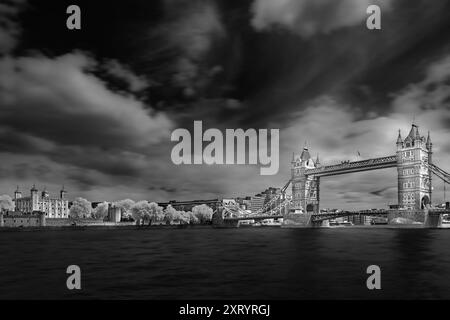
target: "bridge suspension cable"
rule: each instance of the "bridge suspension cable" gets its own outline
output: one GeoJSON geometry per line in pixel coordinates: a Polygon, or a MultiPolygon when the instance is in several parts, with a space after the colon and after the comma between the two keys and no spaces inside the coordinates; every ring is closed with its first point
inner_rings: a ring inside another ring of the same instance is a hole
{"type": "Polygon", "coordinates": [[[444,185],[446,184],[450,184],[450,174],[438,167],[434,164],[429,164],[429,167],[434,174],[442,180],[444,181],[444,185]]]}
{"type": "Polygon", "coordinates": [[[253,214],[257,215],[260,214],[269,210],[269,209],[272,205],[277,203],[277,201],[281,200],[285,200],[281,203],[283,203],[287,200],[285,194],[286,191],[290,184],[292,180],[290,178],[287,183],[282,187],[279,194],[266,203],[259,209],[253,214]]]}
{"type": "Polygon", "coordinates": [[[249,214],[244,210],[240,208],[238,204],[232,203],[231,204],[227,204],[223,206],[226,211],[231,217],[238,216],[244,216],[249,214]]]}

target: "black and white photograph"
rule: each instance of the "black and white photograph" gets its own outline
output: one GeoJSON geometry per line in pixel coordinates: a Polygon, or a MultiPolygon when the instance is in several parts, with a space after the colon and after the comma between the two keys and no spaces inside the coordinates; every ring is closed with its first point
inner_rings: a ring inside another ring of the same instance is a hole
{"type": "Polygon", "coordinates": [[[282,308],[309,308],[295,301],[315,301],[311,309],[321,309],[320,301],[394,300],[450,300],[450,0],[90,0],[0,0],[0,300],[141,300],[140,308],[158,308],[158,302],[170,301],[164,319],[271,319],[282,308]]]}

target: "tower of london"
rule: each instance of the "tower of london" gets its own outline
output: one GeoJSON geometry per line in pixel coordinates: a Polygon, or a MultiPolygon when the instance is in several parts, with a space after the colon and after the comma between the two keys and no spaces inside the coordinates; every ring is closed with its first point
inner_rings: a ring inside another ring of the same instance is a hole
{"type": "Polygon", "coordinates": [[[23,213],[32,213],[38,211],[45,213],[45,218],[68,218],[69,209],[68,207],[67,192],[64,187],[60,190],[60,194],[59,198],[51,198],[49,192],[45,188],[39,195],[39,192],[34,185],[30,191],[30,196],[23,197],[21,192],[18,187],[14,193],[15,212],[16,211],[23,213]]]}

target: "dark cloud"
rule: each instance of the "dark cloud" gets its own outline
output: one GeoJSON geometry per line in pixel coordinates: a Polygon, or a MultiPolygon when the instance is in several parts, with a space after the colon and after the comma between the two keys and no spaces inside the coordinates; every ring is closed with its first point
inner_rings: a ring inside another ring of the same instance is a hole
{"type": "Polygon", "coordinates": [[[2,106],[0,110],[0,123],[5,129],[0,130],[0,143],[5,151],[16,153],[44,154],[58,162],[96,170],[113,175],[138,175],[142,168],[139,164],[148,153],[150,147],[168,139],[171,122],[165,115],[152,113],[151,109],[131,96],[115,93],[107,89],[103,82],[86,71],[96,66],[95,60],[81,53],[73,53],[53,59],[41,56],[34,57],[6,58],[0,61],[0,100],[2,106]]]}
{"type": "Polygon", "coordinates": [[[170,187],[164,186],[158,187],[154,186],[150,186],[149,188],[148,186],[148,190],[152,191],[156,190],[160,190],[165,192],[169,194],[174,194],[180,191],[180,190],[174,187],[170,187]]]}
{"type": "Polygon", "coordinates": [[[131,97],[109,91],[99,79],[87,73],[88,68],[95,68],[96,61],[80,53],[74,53],[51,59],[44,57],[22,57],[17,59],[7,58],[0,62],[0,86],[2,107],[0,111],[1,124],[13,128],[19,132],[67,145],[96,146],[106,148],[113,148],[117,145],[131,149],[144,146],[166,137],[171,124],[165,115],[153,114],[144,107],[143,103],[131,97]],[[16,114],[22,114],[19,119],[16,114]]]}
{"type": "Polygon", "coordinates": [[[82,170],[71,170],[71,171],[67,173],[66,178],[67,176],[68,181],[70,181],[73,186],[79,189],[87,191],[91,190],[96,186],[98,187],[99,183],[100,182],[87,172],[82,170]]]}
{"type": "Polygon", "coordinates": [[[26,0],[4,0],[0,5],[0,55],[8,53],[15,48],[18,42],[18,37],[21,31],[21,27],[17,20],[19,14],[24,8],[25,3],[26,5],[26,0]]]}

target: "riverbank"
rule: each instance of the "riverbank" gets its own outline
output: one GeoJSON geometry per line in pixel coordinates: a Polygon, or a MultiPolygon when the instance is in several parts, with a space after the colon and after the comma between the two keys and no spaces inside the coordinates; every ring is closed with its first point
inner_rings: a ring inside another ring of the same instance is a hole
{"type": "Polygon", "coordinates": [[[193,228],[197,229],[206,228],[211,228],[213,225],[150,225],[152,226],[144,225],[138,226],[134,224],[116,224],[114,225],[88,225],[66,226],[49,226],[27,227],[4,227],[0,228],[0,232],[20,232],[53,231],[72,231],[95,230],[143,230],[166,229],[184,229],[193,228]]]}
{"type": "Polygon", "coordinates": [[[28,232],[51,231],[74,231],[97,230],[134,230],[138,231],[155,230],[165,230],[188,229],[243,229],[247,230],[252,229],[327,229],[336,229],[340,230],[345,229],[450,229],[450,225],[444,225],[434,228],[426,227],[422,224],[408,225],[364,225],[342,226],[325,226],[309,227],[296,225],[276,226],[256,226],[234,227],[229,227],[217,228],[217,226],[211,225],[164,225],[140,226],[127,224],[129,225],[94,225],[72,226],[56,226],[34,227],[6,227],[0,228],[0,233],[15,232],[28,232]]]}

